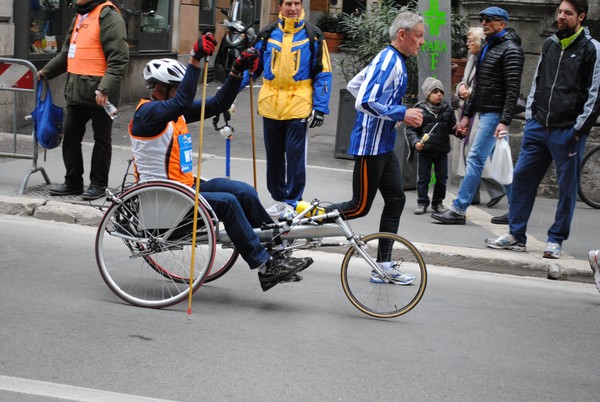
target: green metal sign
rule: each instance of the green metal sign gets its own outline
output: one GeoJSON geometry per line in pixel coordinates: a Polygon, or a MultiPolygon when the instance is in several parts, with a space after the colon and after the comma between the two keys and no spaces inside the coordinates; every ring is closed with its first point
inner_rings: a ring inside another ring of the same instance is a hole
{"type": "Polygon", "coordinates": [[[420,51],[418,56],[419,64],[419,83],[420,99],[424,99],[420,87],[423,81],[430,76],[437,78],[444,84],[445,90],[445,98],[449,100],[453,89],[451,86],[451,10],[449,0],[419,0],[418,5],[419,11],[423,16],[425,20],[425,42],[420,51]]]}

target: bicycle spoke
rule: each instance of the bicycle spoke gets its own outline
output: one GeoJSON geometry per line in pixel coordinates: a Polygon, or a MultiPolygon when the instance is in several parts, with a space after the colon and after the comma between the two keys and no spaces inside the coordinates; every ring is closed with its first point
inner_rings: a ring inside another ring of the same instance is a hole
{"type": "Polygon", "coordinates": [[[365,313],[378,318],[391,318],[404,314],[412,309],[421,299],[425,290],[427,279],[427,274],[425,264],[418,250],[409,242],[399,236],[388,233],[377,233],[363,237],[360,247],[369,257],[373,261],[382,263],[381,267],[388,266],[388,270],[382,270],[381,274],[373,271],[371,266],[354,248],[348,251],[342,263],[342,284],[344,292],[354,306],[365,313]],[[400,284],[411,282],[411,277],[415,279],[409,284],[400,284]],[[389,262],[386,266],[383,262],[389,262]]]}
{"type": "MultiPolygon", "coordinates": [[[[96,240],[96,255],[101,275],[111,290],[125,301],[138,306],[159,308],[175,304],[185,299],[189,291],[189,284],[192,249],[191,237],[194,196],[177,186],[166,183],[145,183],[125,192],[106,212],[99,227],[96,240]]],[[[198,235],[196,240],[194,279],[193,290],[198,289],[208,273],[214,258],[214,234],[210,217],[203,207],[198,208],[198,235]]]]}

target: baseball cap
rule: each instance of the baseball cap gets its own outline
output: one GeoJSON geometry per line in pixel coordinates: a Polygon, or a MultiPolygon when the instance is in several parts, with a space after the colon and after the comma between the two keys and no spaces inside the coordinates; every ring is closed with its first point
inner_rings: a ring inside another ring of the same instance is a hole
{"type": "Polygon", "coordinates": [[[509,16],[508,12],[503,9],[499,7],[488,7],[480,12],[479,15],[483,15],[488,16],[492,18],[498,18],[503,20],[507,22],[509,21],[509,16]]]}

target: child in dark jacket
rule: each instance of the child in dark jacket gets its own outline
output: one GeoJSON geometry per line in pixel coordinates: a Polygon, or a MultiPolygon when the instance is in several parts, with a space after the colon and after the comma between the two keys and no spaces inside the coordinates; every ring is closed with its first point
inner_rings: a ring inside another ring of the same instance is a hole
{"type": "Polygon", "coordinates": [[[444,88],[442,82],[432,77],[427,77],[422,86],[426,101],[420,102],[415,106],[423,110],[423,123],[419,128],[406,127],[406,135],[410,146],[418,152],[417,208],[413,212],[418,215],[425,213],[430,203],[428,195],[428,188],[431,178],[431,169],[433,164],[436,179],[431,202],[432,209],[436,212],[442,212],[446,210],[442,203],[445,197],[448,174],[448,154],[450,150],[450,134],[454,135],[454,128],[456,124],[456,118],[453,109],[449,103],[443,99],[444,95],[444,88]]]}

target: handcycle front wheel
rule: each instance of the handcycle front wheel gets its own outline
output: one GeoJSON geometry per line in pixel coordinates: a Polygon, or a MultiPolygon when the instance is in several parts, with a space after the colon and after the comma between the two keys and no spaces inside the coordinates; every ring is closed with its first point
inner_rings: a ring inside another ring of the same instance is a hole
{"type": "Polygon", "coordinates": [[[420,253],[412,243],[396,234],[383,232],[371,234],[363,237],[359,240],[359,246],[373,262],[391,262],[391,266],[405,274],[414,275],[415,279],[411,285],[402,285],[391,283],[375,274],[366,259],[353,247],[348,250],[343,259],[341,270],[341,279],[343,291],[354,306],[364,313],[377,318],[393,318],[407,313],[417,305],[425,292],[427,281],[427,274],[426,265],[420,253]]]}
{"type": "MultiPolygon", "coordinates": [[[[96,260],[101,276],[110,289],[123,300],[135,306],[154,308],[168,307],[187,299],[189,292],[189,281],[191,269],[194,195],[190,190],[179,184],[163,181],[141,183],[117,196],[105,213],[98,227],[95,245],[96,260]]],[[[196,246],[194,256],[194,271],[192,288],[195,292],[202,284],[209,272],[214,260],[216,240],[211,215],[200,202],[197,212],[196,246]]]]}
{"type": "Polygon", "coordinates": [[[578,193],[581,199],[588,205],[596,209],[600,209],[600,184],[598,178],[600,175],[600,145],[597,145],[585,154],[582,163],[578,191],[578,193]]]}

